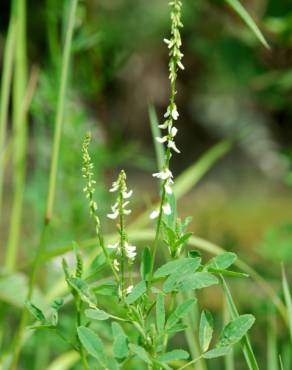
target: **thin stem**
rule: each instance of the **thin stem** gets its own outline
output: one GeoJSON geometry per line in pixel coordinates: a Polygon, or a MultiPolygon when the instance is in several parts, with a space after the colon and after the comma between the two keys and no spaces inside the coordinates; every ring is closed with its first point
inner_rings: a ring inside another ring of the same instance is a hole
{"type": "Polygon", "coordinates": [[[53,212],[53,208],[55,196],[56,186],[56,181],[60,147],[62,130],[64,117],[65,103],[65,95],[67,86],[69,67],[73,33],[75,21],[75,16],[78,0],[72,0],[70,9],[66,35],[65,39],[64,50],[62,60],[63,60],[62,64],[61,79],[58,100],[57,110],[55,122],[54,140],[51,164],[50,170],[49,185],[47,204],[46,213],[46,219],[48,223],[51,220],[53,212]]]}
{"type": "MultiPolygon", "coordinates": [[[[15,51],[16,27],[15,17],[11,14],[8,31],[6,44],[5,45],[3,66],[2,77],[1,90],[0,113],[0,155],[2,159],[3,157],[6,138],[7,122],[9,104],[9,99],[11,90],[11,86],[13,63],[14,55],[15,51]]],[[[4,170],[4,164],[0,162],[0,215],[1,217],[2,201],[3,190],[4,170]]]]}
{"type": "MultiPolygon", "coordinates": [[[[82,307],[83,305],[81,299],[80,301],[80,297],[77,297],[75,302],[76,304],[76,319],[77,327],[81,326],[82,324],[82,307]]],[[[80,350],[79,351],[82,364],[84,368],[84,370],[90,370],[84,349],[84,348],[78,336],[78,341],[80,350]]]]}
{"type": "Polygon", "coordinates": [[[13,129],[13,196],[11,216],[7,247],[7,251],[5,261],[5,265],[8,270],[13,271],[15,267],[18,246],[21,226],[21,219],[23,203],[23,198],[25,182],[26,158],[27,134],[26,119],[26,115],[21,108],[25,94],[27,73],[26,46],[26,0],[15,0],[12,5],[12,11],[17,21],[15,52],[15,63],[13,81],[13,109],[12,113],[13,129]]]}
{"type": "Polygon", "coordinates": [[[202,357],[202,355],[197,358],[189,362],[183,366],[176,370],[182,370],[191,365],[194,364],[199,361],[202,357]]]}

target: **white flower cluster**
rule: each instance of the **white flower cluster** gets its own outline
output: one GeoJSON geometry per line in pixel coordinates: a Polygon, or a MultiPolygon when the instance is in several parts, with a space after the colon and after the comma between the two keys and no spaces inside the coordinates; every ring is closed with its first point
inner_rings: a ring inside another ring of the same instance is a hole
{"type": "MultiPolygon", "coordinates": [[[[132,196],[133,192],[132,189],[128,191],[126,183],[126,175],[124,171],[121,171],[117,181],[113,182],[110,192],[117,192],[118,194],[117,200],[111,208],[113,213],[108,214],[107,217],[114,220],[115,219],[120,218],[120,228],[124,227],[123,223],[123,219],[125,215],[129,215],[131,212],[131,210],[126,208],[130,202],[128,199],[132,196]]],[[[136,246],[130,245],[127,240],[124,230],[120,230],[121,239],[115,244],[108,245],[108,248],[115,250],[117,255],[122,256],[122,248],[124,251],[126,256],[130,262],[134,262],[136,255],[136,246]]],[[[114,262],[114,266],[117,271],[119,271],[119,262],[116,258],[113,262],[114,262]]]]}
{"type": "Polygon", "coordinates": [[[91,139],[91,135],[88,133],[86,136],[82,146],[83,164],[82,168],[83,176],[86,180],[86,184],[83,190],[89,200],[89,204],[90,214],[93,218],[95,222],[97,230],[99,229],[100,222],[98,217],[96,213],[98,206],[97,208],[97,204],[93,199],[93,195],[95,191],[95,186],[96,182],[97,181],[93,180],[94,173],[93,175],[93,169],[94,167],[88,150],[91,139]]]}
{"type": "MultiPolygon", "coordinates": [[[[165,122],[159,126],[160,129],[167,130],[167,134],[162,137],[156,137],[157,141],[162,144],[166,144],[167,148],[165,163],[164,168],[161,172],[154,173],[153,176],[163,181],[162,185],[164,189],[164,194],[171,194],[172,192],[173,176],[169,168],[169,161],[171,157],[171,150],[180,154],[180,150],[177,147],[174,140],[178,130],[174,125],[174,121],[177,121],[179,115],[175,101],[177,72],[178,68],[184,69],[182,62],[183,55],[180,50],[182,43],[180,33],[180,28],[183,27],[181,20],[181,12],[182,4],[180,0],[172,0],[169,4],[171,8],[171,35],[170,39],[164,39],[164,41],[167,45],[169,49],[169,54],[170,58],[169,63],[169,75],[171,90],[170,100],[165,115],[164,113],[165,122]]],[[[161,208],[155,210],[149,215],[152,220],[160,216],[161,211],[166,215],[171,214],[171,208],[166,199],[167,197],[163,195],[161,208]]]]}

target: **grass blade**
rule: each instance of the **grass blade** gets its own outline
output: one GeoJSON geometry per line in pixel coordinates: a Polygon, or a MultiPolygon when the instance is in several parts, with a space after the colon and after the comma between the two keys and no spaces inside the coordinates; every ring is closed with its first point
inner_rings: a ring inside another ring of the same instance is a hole
{"type": "Polygon", "coordinates": [[[291,343],[292,341],[292,300],[288,282],[287,279],[285,269],[283,264],[282,267],[282,285],[283,287],[284,297],[287,309],[288,316],[288,320],[290,335],[291,343]]]}
{"type": "Polygon", "coordinates": [[[157,115],[155,110],[153,106],[149,104],[148,110],[152,136],[155,149],[157,164],[158,170],[161,171],[164,163],[165,153],[164,148],[161,144],[157,142],[156,137],[161,137],[161,132],[159,126],[158,128],[159,123],[157,115]]]}
{"type": "Polygon", "coordinates": [[[270,49],[270,48],[265,38],[253,19],[243,6],[241,4],[238,0],[225,0],[228,5],[233,9],[246,24],[255,35],[262,44],[268,49],[270,49]]]}

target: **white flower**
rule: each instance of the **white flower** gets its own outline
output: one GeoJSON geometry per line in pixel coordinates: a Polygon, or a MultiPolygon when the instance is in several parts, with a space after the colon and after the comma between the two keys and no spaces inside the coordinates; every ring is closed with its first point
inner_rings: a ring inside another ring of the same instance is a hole
{"type": "Polygon", "coordinates": [[[168,46],[170,42],[171,41],[166,38],[164,38],[163,40],[168,46]]]}
{"type": "Polygon", "coordinates": [[[162,179],[163,180],[165,180],[172,177],[173,176],[171,172],[168,168],[167,168],[162,171],[157,173],[155,173],[151,176],[162,179]]]}
{"type": "Polygon", "coordinates": [[[116,210],[116,211],[110,214],[107,214],[107,217],[114,220],[115,219],[117,218],[119,214],[118,210],[116,210]]]}
{"type": "Polygon", "coordinates": [[[165,215],[170,215],[171,213],[171,208],[169,204],[167,203],[165,204],[164,204],[162,208],[163,208],[163,211],[165,215]]]}
{"type": "Polygon", "coordinates": [[[180,68],[183,70],[185,69],[183,63],[182,65],[181,61],[178,61],[177,64],[179,67],[180,68]]]}
{"type": "Polygon", "coordinates": [[[153,211],[152,211],[149,217],[151,218],[149,219],[154,219],[158,217],[159,215],[159,210],[155,210],[153,211]]]}
{"type": "Polygon", "coordinates": [[[116,181],[112,183],[112,186],[109,191],[112,192],[116,192],[117,191],[119,187],[119,183],[116,181]]]}
{"type": "Polygon", "coordinates": [[[131,293],[133,289],[133,285],[130,285],[126,290],[126,294],[130,294],[131,293]]]}
{"type": "Polygon", "coordinates": [[[133,190],[128,191],[130,192],[125,192],[127,191],[123,192],[123,198],[126,199],[130,198],[132,196],[133,192],[133,190]]]}
{"type": "Polygon", "coordinates": [[[173,182],[170,178],[165,184],[164,188],[167,194],[172,194],[173,192],[171,186],[171,185],[173,182]]]}
{"type": "Polygon", "coordinates": [[[127,257],[131,260],[133,260],[136,256],[137,252],[136,254],[136,246],[132,246],[127,243],[129,242],[125,242],[125,250],[127,257]]]}
{"type": "Polygon", "coordinates": [[[164,118],[165,118],[169,117],[171,112],[170,113],[170,109],[168,106],[166,113],[164,114],[164,118]]]}
{"type": "Polygon", "coordinates": [[[108,247],[110,249],[117,249],[119,247],[119,243],[118,242],[114,244],[109,244],[108,247]]]}
{"type": "Polygon", "coordinates": [[[119,272],[119,265],[120,265],[117,259],[114,259],[113,262],[113,266],[117,272],[118,270],[119,272]]]}
{"type": "Polygon", "coordinates": [[[173,126],[171,129],[171,133],[170,131],[172,137],[175,137],[178,131],[178,129],[177,128],[173,126]]]}
{"type": "Polygon", "coordinates": [[[127,215],[131,214],[132,211],[130,210],[124,209],[123,211],[125,215],[127,215]]]}
{"type": "Polygon", "coordinates": [[[169,125],[168,121],[165,121],[164,123],[158,126],[160,129],[166,129],[169,125]]]}
{"type": "Polygon", "coordinates": [[[172,117],[175,121],[176,119],[177,121],[179,114],[177,110],[176,107],[173,107],[172,111],[171,112],[172,117]]]}
{"type": "Polygon", "coordinates": [[[165,136],[161,138],[160,137],[156,137],[156,141],[160,143],[163,143],[167,141],[169,139],[167,138],[169,137],[165,136]]]}
{"type": "Polygon", "coordinates": [[[168,142],[168,147],[174,150],[175,152],[180,153],[180,151],[176,146],[174,141],[170,140],[168,142]]]}

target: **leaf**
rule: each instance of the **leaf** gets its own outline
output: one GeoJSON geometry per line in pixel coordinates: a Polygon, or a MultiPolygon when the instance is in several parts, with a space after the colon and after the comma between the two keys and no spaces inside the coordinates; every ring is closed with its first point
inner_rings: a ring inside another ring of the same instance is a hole
{"type": "Polygon", "coordinates": [[[137,284],[133,289],[131,293],[127,296],[126,301],[127,304],[132,304],[138,299],[145,293],[147,289],[146,282],[143,280],[137,284]]]}
{"type": "Polygon", "coordinates": [[[187,327],[186,325],[182,323],[179,323],[174,325],[170,328],[167,328],[167,333],[170,334],[174,334],[178,332],[184,331],[187,327]]]}
{"type": "Polygon", "coordinates": [[[167,276],[173,273],[184,273],[184,272],[187,268],[189,272],[193,270],[193,273],[199,267],[201,260],[200,258],[181,258],[167,263],[158,268],[154,274],[154,278],[159,278],[167,276]]]}
{"type": "Polygon", "coordinates": [[[163,168],[164,161],[165,155],[164,148],[161,144],[157,142],[156,137],[161,137],[161,131],[159,127],[158,128],[159,123],[157,115],[155,109],[153,105],[149,105],[148,109],[150,122],[151,130],[156,154],[157,164],[160,172],[163,168]]]}
{"type": "Polygon", "coordinates": [[[55,299],[52,304],[51,306],[52,308],[53,309],[57,311],[64,305],[64,300],[61,298],[57,299],[55,299]]]}
{"type": "Polygon", "coordinates": [[[213,331],[213,318],[210,312],[208,311],[202,311],[199,328],[199,340],[202,351],[205,352],[208,350],[210,343],[212,339],[213,331]]]}
{"type": "Polygon", "coordinates": [[[258,27],[255,22],[238,0],[225,0],[228,5],[233,9],[246,24],[251,30],[262,44],[268,49],[270,49],[270,48],[265,38],[258,27]]]}
{"type": "Polygon", "coordinates": [[[45,316],[41,310],[36,306],[32,303],[28,301],[27,300],[26,304],[25,304],[30,313],[34,316],[36,320],[43,322],[47,321],[46,320],[45,316]]]}
{"type": "Polygon", "coordinates": [[[113,281],[109,281],[105,283],[93,288],[92,290],[96,295],[109,296],[117,296],[117,286],[115,282],[113,281]]]}
{"type": "Polygon", "coordinates": [[[249,277],[249,275],[245,273],[238,272],[227,270],[222,270],[210,268],[209,267],[208,271],[213,273],[225,275],[224,276],[241,277],[245,277],[243,278],[249,277]]]}
{"type": "Polygon", "coordinates": [[[161,333],[163,331],[165,323],[165,310],[164,297],[162,294],[158,294],[156,304],[156,321],[157,329],[158,333],[161,333]]]}
{"type": "Polygon", "coordinates": [[[241,315],[228,323],[224,328],[219,338],[219,343],[218,341],[217,347],[224,347],[232,345],[240,341],[242,337],[243,337],[252,326],[255,321],[255,319],[253,315],[249,314],[244,314],[246,315],[241,315]]]}
{"type": "Polygon", "coordinates": [[[169,352],[163,354],[158,357],[158,360],[164,362],[168,362],[178,360],[182,360],[187,359],[189,358],[189,354],[187,351],[180,349],[176,349],[169,352]]]}
{"type": "Polygon", "coordinates": [[[86,327],[82,326],[81,326],[77,328],[77,330],[78,336],[83,346],[89,354],[98,360],[103,367],[105,367],[106,361],[104,349],[104,346],[99,336],[90,329],[86,327]]]}
{"type": "Polygon", "coordinates": [[[214,257],[207,263],[205,267],[208,269],[213,269],[224,270],[231,266],[235,261],[237,258],[236,254],[231,252],[226,252],[222,254],[214,257]]]}
{"type": "Polygon", "coordinates": [[[92,277],[101,271],[106,267],[106,258],[104,254],[103,253],[99,253],[94,259],[90,265],[89,270],[87,276],[87,278],[92,277]]]}
{"type": "Polygon", "coordinates": [[[177,241],[175,246],[177,247],[181,245],[182,245],[187,242],[187,240],[194,234],[191,232],[187,232],[189,233],[186,233],[180,237],[177,241]]]}
{"type": "Polygon", "coordinates": [[[181,291],[184,291],[192,289],[200,289],[208,287],[218,283],[219,282],[217,278],[213,275],[211,273],[205,272],[195,272],[197,273],[190,274],[184,277],[180,280],[177,283],[177,289],[181,291]]]}
{"type": "Polygon", "coordinates": [[[167,321],[166,328],[168,329],[175,325],[190,309],[192,305],[196,302],[196,299],[188,299],[188,300],[184,302],[177,307],[173,313],[171,313],[167,321]]]}
{"type": "Polygon", "coordinates": [[[103,310],[95,309],[88,309],[86,310],[85,311],[85,316],[88,318],[92,320],[96,320],[101,321],[106,320],[110,318],[110,315],[104,311],[103,310]]]}
{"type": "Polygon", "coordinates": [[[91,293],[88,285],[83,279],[76,277],[70,277],[66,280],[68,284],[72,289],[72,290],[78,294],[81,300],[89,304],[90,306],[95,307],[94,297],[93,297],[91,293]]]}
{"type": "Polygon", "coordinates": [[[144,348],[141,347],[137,345],[133,344],[129,344],[129,347],[132,352],[136,355],[143,361],[148,364],[151,364],[151,359],[149,355],[144,348]]]}
{"type": "Polygon", "coordinates": [[[127,357],[129,352],[128,347],[128,338],[126,334],[124,332],[121,326],[117,323],[113,322],[112,325],[113,339],[114,337],[113,348],[113,353],[115,358],[122,359],[127,357]]]}
{"type": "Polygon", "coordinates": [[[140,269],[141,277],[143,280],[148,281],[150,272],[151,270],[151,253],[149,248],[147,247],[145,247],[143,252],[140,269]]]}
{"type": "Polygon", "coordinates": [[[284,265],[282,265],[282,283],[284,295],[285,303],[286,303],[288,315],[290,335],[291,340],[292,342],[292,299],[291,294],[289,289],[289,285],[287,279],[284,267],[284,265]]]}
{"type": "Polygon", "coordinates": [[[219,348],[216,348],[209,351],[205,353],[204,353],[202,357],[206,359],[211,359],[224,356],[229,354],[231,350],[231,347],[223,347],[219,348]]]}

